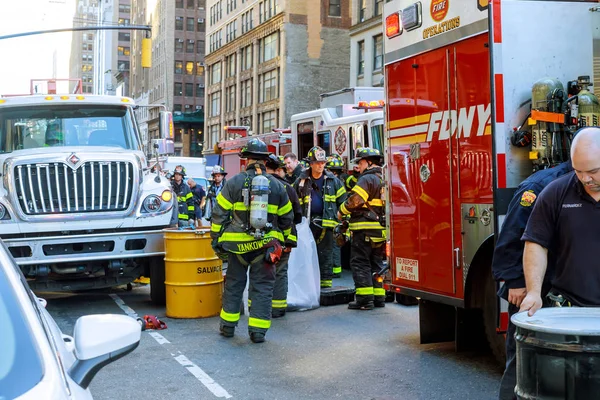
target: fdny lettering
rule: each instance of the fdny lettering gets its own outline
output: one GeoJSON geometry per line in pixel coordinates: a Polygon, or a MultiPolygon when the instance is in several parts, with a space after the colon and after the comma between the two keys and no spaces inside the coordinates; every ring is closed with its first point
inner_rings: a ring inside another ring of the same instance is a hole
{"type": "Polygon", "coordinates": [[[444,140],[454,135],[458,132],[459,137],[470,137],[472,130],[475,114],[478,116],[478,123],[476,136],[484,136],[486,125],[489,124],[491,116],[491,103],[486,105],[482,105],[472,106],[468,108],[461,108],[457,114],[457,110],[449,110],[432,113],[430,119],[427,132],[427,142],[432,141],[434,134],[438,133],[439,140],[444,140]]]}
{"type": "Polygon", "coordinates": [[[214,266],[210,267],[198,267],[197,270],[197,274],[210,273],[221,272],[222,270],[222,266],[214,266]]]}
{"type": "Polygon", "coordinates": [[[239,253],[240,252],[249,252],[255,250],[261,249],[265,244],[272,240],[273,239],[265,239],[257,241],[244,243],[238,243],[237,245],[239,253]]]}

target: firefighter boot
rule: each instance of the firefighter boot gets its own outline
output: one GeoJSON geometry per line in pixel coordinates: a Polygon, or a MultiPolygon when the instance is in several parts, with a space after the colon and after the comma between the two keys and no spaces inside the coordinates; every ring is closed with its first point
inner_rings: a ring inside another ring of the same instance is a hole
{"type": "Polygon", "coordinates": [[[261,343],[265,341],[265,333],[261,332],[251,332],[249,333],[251,341],[254,343],[261,343]]]}
{"type": "Polygon", "coordinates": [[[350,309],[357,310],[372,310],[374,307],[374,303],[373,301],[361,302],[357,301],[353,301],[348,304],[348,308],[350,309]]]}
{"type": "Polygon", "coordinates": [[[286,313],[286,309],[282,308],[272,309],[272,319],[284,317],[286,313]]]}
{"type": "Polygon", "coordinates": [[[225,337],[230,338],[234,336],[235,328],[235,327],[230,326],[226,326],[222,324],[220,326],[220,334],[225,337]]]}
{"type": "Polygon", "coordinates": [[[374,307],[378,307],[381,308],[385,307],[385,299],[381,300],[375,300],[374,303],[374,307]]]}

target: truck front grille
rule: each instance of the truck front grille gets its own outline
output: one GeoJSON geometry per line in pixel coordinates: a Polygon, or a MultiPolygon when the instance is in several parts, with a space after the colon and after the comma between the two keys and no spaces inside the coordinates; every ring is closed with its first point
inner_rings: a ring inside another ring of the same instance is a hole
{"type": "Polygon", "coordinates": [[[127,209],[131,203],[135,175],[133,166],[130,162],[120,161],[108,162],[85,162],[75,169],[62,162],[58,162],[18,165],[14,168],[14,184],[21,210],[28,215],[58,214],[88,212],[122,211],[127,209]]]}

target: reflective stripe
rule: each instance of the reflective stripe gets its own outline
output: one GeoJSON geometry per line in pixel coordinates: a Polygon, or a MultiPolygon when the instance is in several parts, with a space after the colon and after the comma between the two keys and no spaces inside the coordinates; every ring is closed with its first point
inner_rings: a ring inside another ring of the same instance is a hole
{"type": "Polygon", "coordinates": [[[287,308],[287,301],[285,300],[272,300],[272,308],[287,308]]]}
{"type": "Polygon", "coordinates": [[[222,208],[226,210],[230,210],[233,208],[233,204],[225,198],[220,192],[216,198],[217,202],[222,208]]]}
{"type": "Polygon", "coordinates": [[[342,196],[346,193],[346,191],[344,187],[340,187],[340,190],[339,188],[336,194],[336,198],[338,198],[342,196]]]}
{"type": "Polygon", "coordinates": [[[235,322],[239,321],[240,317],[240,313],[228,313],[226,312],[222,309],[220,313],[220,317],[224,320],[228,322],[235,322]]]}
{"type": "Polygon", "coordinates": [[[324,201],[329,202],[336,202],[337,199],[335,195],[329,195],[325,194],[324,197],[324,201]]]}
{"type": "Polygon", "coordinates": [[[333,228],[337,225],[337,221],[333,220],[324,219],[322,222],[321,226],[327,228],[333,228]]]}
{"type": "Polygon", "coordinates": [[[372,295],[374,294],[374,290],[373,287],[363,287],[361,288],[356,288],[356,295],[372,295]]]}
{"type": "Polygon", "coordinates": [[[292,211],[292,205],[290,201],[288,201],[288,203],[284,206],[280,208],[277,210],[277,214],[278,216],[282,216],[292,211]]]}
{"type": "MultiPolygon", "coordinates": [[[[219,238],[219,242],[247,242],[256,241],[256,238],[253,236],[243,232],[224,232],[219,238]]],[[[285,240],[282,233],[273,230],[269,232],[265,235],[265,244],[272,238],[278,239],[282,242],[285,240]]]]}
{"type": "Polygon", "coordinates": [[[251,303],[252,303],[251,299],[248,299],[248,307],[251,307],[251,303]]]}
{"type": "Polygon", "coordinates": [[[287,236],[287,240],[290,241],[297,242],[297,237],[294,235],[290,234],[287,236]]]}
{"type": "Polygon", "coordinates": [[[368,193],[361,187],[357,185],[355,185],[352,190],[353,191],[359,195],[364,201],[367,201],[369,196],[368,197],[368,193]]]}
{"type": "Polygon", "coordinates": [[[301,204],[308,203],[309,199],[310,201],[310,196],[304,196],[306,197],[302,198],[299,199],[300,203],[301,204]]]}
{"type": "Polygon", "coordinates": [[[368,200],[368,204],[372,206],[377,206],[382,207],[383,205],[383,201],[380,199],[374,199],[369,201],[368,200]]]}
{"type": "Polygon", "coordinates": [[[291,227],[289,228],[284,230],[283,233],[285,237],[286,235],[286,237],[290,235],[291,231],[291,227]]]}
{"type": "Polygon", "coordinates": [[[340,210],[342,214],[347,215],[351,213],[346,207],[346,204],[344,203],[340,206],[340,210]]]}
{"type": "Polygon", "coordinates": [[[271,321],[269,320],[260,319],[256,318],[250,317],[248,323],[249,327],[254,327],[266,329],[269,329],[271,325],[271,321]]]}
{"type": "Polygon", "coordinates": [[[381,288],[374,288],[374,295],[377,296],[386,296],[386,292],[385,289],[381,288]]]}
{"type": "Polygon", "coordinates": [[[178,219],[184,220],[188,220],[189,218],[190,217],[186,214],[178,214],[178,219]]]}
{"type": "Polygon", "coordinates": [[[338,274],[342,272],[342,267],[340,266],[336,267],[333,267],[333,272],[334,274],[338,274]]]}
{"type": "Polygon", "coordinates": [[[370,237],[370,241],[376,243],[382,242],[386,241],[386,231],[382,231],[383,235],[383,237],[379,238],[370,237]]]}
{"type": "Polygon", "coordinates": [[[277,214],[278,212],[278,206],[276,205],[268,204],[267,209],[268,213],[271,214],[277,214]]]}
{"type": "Polygon", "coordinates": [[[248,209],[243,202],[237,202],[233,204],[233,210],[236,211],[247,211],[248,209]]]}
{"type": "Polygon", "coordinates": [[[359,230],[368,229],[383,230],[384,228],[379,222],[373,221],[365,221],[363,222],[354,222],[349,224],[349,229],[352,230],[359,230]]]}
{"type": "Polygon", "coordinates": [[[332,287],[332,280],[321,280],[320,282],[320,286],[323,287],[332,287]]]}
{"type": "Polygon", "coordinates": [[[187,200],[193,197],[193,195],[190,191],[185,197],[186,201],[187,200]]]}
{"type": "Polygon", "coordinates": [[[211,232],[214,232],[219,233],[221,231],[222,227],[223,226],[218,224],[212,223],[211,226],[211,232]]]}
{"type": "Polygon", "coordinates": [[[188,211],[194,211],[195,210],[195,206],[191,205],[193,206],[188,206],[188,211]]]}

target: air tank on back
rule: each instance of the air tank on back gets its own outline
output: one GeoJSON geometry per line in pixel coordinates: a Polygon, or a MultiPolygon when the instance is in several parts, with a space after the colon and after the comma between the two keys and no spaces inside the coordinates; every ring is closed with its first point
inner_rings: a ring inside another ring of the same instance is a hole
{"type": "Polygon", "coordinates": [[[588,87],[592,85],[589,76],[578,76],[578,84],[581,88],[578,94],[579,116],[579,122],[580,126],[599,126],[600,122],[600,103],[597,97],[589,91],[588,87]]]}
{"type": "MultiPolygon", "coordinates": [[[[560,112],[564,95],[564,85],[556,78],[545,77],[535,82],[532,87],[532,110],[548,112],[560,112]]],[[[560,124],[548,122],[539,122],[532,127],[532,149],[531,158],[535,166],[535,170],[550,167],[552,157],[553,135],[561,130],[560,124]]]]}

